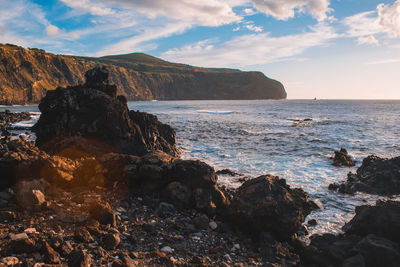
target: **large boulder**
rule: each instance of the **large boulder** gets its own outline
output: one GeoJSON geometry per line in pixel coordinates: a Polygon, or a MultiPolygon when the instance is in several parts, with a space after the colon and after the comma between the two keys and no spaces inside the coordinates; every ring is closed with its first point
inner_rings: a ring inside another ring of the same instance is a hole
{"type": "Polygon", "coordinates": [[[238,188],[236,194],[231,203],[228,216],[230,221],[244,231],[254,235],[258,235],[262,232],[270,232],[277,238],[282,240],[288,239],[299,230],[306,216],[316,207],[314,203],[308,200],[308,194],[301,189],[292,189],[286,184],[285,180],[275,176],[265,175],[246,182],[238,188]]]}
{"type": "Polygon", "coordinates": [[[160,149],[172,155],[176,155],[177,151],[175,143],[175,132],[170,126],[160,123],[156,117],[140,113],[129,112],[125,98],[116,96],[116,86],[108,84],[108,74],[104,68],[97,67],[85,73],[87,80],[85,84],[66,88],[58,88],[52,91],[48,91],[38,107],[42,113],[39,120],[32,129],[36,132],[38,146],[52,154],[62,152],[72,147],[90,155],[108,152],[119,152],[136,155],[141,155],[156,149],[160,149]]]}
{"type": "Polygon", "coordinates": [[[340,184],[332,184],[328,187],[333,190],[337,190],[342,193],[354,194],[356,192],[363,192],[372,194],[387,195],[400,194],[400,157],[397,157],[390,159],[378,157],[371,155],[364,159],[360,168],[358,168],[356,174],[349,172],[346,183],[340,184]]]}
{"type": "Polygon", "coordinates": [[[347,235],[354,234],[362,236],[369,234],[373,234],[387,238],[392,240],[396,242],[400,242],[400,202],[396,201],[377,201],[376,206],[371,206],[367,205],[356,207],[356,214],[351,221],[348,222],[343,228],[347,235]]]}
{"type": "Polygon", "coordinates": [[[310,237],[311,243],[304,251],[301,256],[303,262],[305,266],[372,266],[399,266],[400,256],[400,248],[399,244],[400,240],[400,202],[390,201],[384,202],[378,201],[375,206],[361,206],[356,208],[356,214],[352,220],[343,227],[344,233],[336,236],[331,234],[315,235],[310,237]]]}

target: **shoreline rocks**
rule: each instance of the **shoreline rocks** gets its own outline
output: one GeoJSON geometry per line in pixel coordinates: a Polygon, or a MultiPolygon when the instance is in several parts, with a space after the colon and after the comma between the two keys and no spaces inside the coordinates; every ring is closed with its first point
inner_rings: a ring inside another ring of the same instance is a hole
{"type": "Polygon", "coordinates": [[[356,173],[354,174],[350,172],[345,183],[339,184],[329,184],[329,190],[337,190],[341,193],[353,194],[357,192],[363,192],[371,194],[384,195],[389,195],[400,194],[400,157],[396,157],[391,159],[383,158],[371,155],[363,159],[362,166],[358,168],[356,173]]]}
{"type": "Polygon", "coordinates": [[[331,164],[334,166],[340,167],[341,166],[346,166],[350,167],[355,165],[355,162],[352,158],[348,153],[346,149],[342,148],[340,150],[336,151],[334,151],[333,163],[331,164]]]}
{"type": "Polygon", "coordinates": [[[109,85],[108,74],[104,68],[97,67],[85,73],[87,80],[85,84],[66,88],[58,88],[53,91],[48,91],[39,105],[41,116],[37,123],[32,127],[37,137],[36,143],[40,147],[51,154],[61,153],[65,150],[81,150],[83,154],[96,155],[107,152],[116,152],[135,155],[143,155],[158,148],[174,156],[178,154],[176,147],[175,132],[170,126],[160,123],[156,116],[138,112],[129,112],[126,101],[116,95],[117,90],[115,85],[109,85]]]}
{"type": "Polygon", "coordinates": [[[400,212],[400,202],[390,201],[384,202],[378,201],[375,206],[361,206],[356,208],[356,214],[352,220],[343,227],[345,233],[337,236],[330,234],[317,235],[310,237],[311,243],[304,251],[301,256],[302,262],[305,266],[364,266],[368,267],[379,266],[398,266],[400,258],[400,239],[398,233],[400,233],[400,224],[398,220],[400,212]]]}

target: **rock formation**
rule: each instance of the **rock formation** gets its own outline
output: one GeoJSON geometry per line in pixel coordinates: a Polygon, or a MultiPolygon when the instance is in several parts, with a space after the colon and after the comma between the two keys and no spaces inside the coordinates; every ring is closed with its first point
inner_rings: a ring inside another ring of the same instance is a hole
{"type": "Polygon", "coordinates": [[[375,206],[362,206],[356,208],[356,214],[352,220],[343,227],[344,234],[336,236],[331,234],[317,235],[311,237],[311,244],[304,251],[301,257],[303,265],[308,266],[364,266],[368,267],[381,266],[398,266],[400,259],[400,240],[399,236],[400,230],[399,218],[400,202],[387,201],[389,202],[377,202],[375,206]]]}
{"type": "Polygon", "coordinates": [[[274,236],[282,240],[287,240],[300,229],[305,218],[316,206],[314,203],[308,200],[308,194],[300,189],[292,189],[286,184],[285,180],[275,176],[262,176],[249,180],[239,187],[232,201],[229,211],[229,219],[243,231],[248,232],[254,236],[258,236],[263,232],[269,232],[274,236]]]}
{"type": "Polygon", "coordinates": [[[176,156],[175,132],[170,126],[160,123],[155,116],[151,116],[144,113],[129,112],[126,102],[117,97],[117,89],[115,85],[110,85],[108,79],[108,72],[103,68],[97,67],[85,73],[87,80],[85,84],[72,87],[60,88],[48,92],[41,102],[39,108],[42,114],[39,120],[33,128],[37,138],[36,143],[45,150],[52,154],[57,154],[64,150],[73,148],[89,154],[95,154],[100,153],[91,149],[99,150],[101,152],[120,152],[128,154],[142,155],[149,151],[159,149],[176,156]]]}
{"type": "Polygon", "coordinates": [[[387,195],[400,194],[400,157],[396,157],[391,159],[381,158],[371,155],[364,159],[360,168],[358,168],[356,174],[349,172],[346,183],[340,184],[333,184],[329,185],[329,189],[333,190],[337,190],[342,193],[354,194],[356,192],[363,192],[372,194],[387,195]]]}
{"type": "Polygon", "coordinates": [[[129,100],[190,100],[217,99],[286,99],[286,91],[280,82],[268,78],[260,72],[242,72],[238,70],[224,69],[212,69],[193,67],[188,65],[171,63],[143,54],[137,53],[125,55],[96,58],[90,58],[67,56],[50,54],[40,49],[27,49],[13,45],[5,44],[0,44],[0,104],[38,103],[47,91],[60,87],[74,86],[83,83],[85,79],[83,74],[88,70],[99,64],[106,66],[110,74],[110,81],[119,88],[118,94],[123,95],[129,100]]]}
{"type": "Polygon", "coordinates": [[[334,151],[334,156],[332,165],[335,166],[339,167],[340,166],[354,166],[355,164],[355,162],[348,153],[346,149],[342,148],[338,151],[334,151]]]}

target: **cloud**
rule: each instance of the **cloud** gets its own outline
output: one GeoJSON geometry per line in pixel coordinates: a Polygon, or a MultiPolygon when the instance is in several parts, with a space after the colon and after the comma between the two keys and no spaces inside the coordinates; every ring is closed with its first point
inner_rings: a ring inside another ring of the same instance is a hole
{"type": "Polygon", "coordinates": [[[263,27],[252,25],[254,24],[248,24],[250,25],[245,25],[245,29],[246,28],[251,31],[257,32],[261,32],[263,31],[263,27]]]}
{"type": "Polygon", "coordinates": [[[56,36],[60,34],[61,32],[61,30],[57,27],[53,25],[48,25],[45,29],[47,35],[52,36],[56,36]]]}
{"type": "Polygon", "coordinates": [[[115,14],[115,12],[112,8],[105,7],[101,4],[94,1],[92,2],[89,0],[59,0],[69,7],[83,12],[92,14],[93,15],[102,16],[111,15],[115,14]]]}
{"type": "Polygon", "coordinates": [[[73,8],[77,8],[84,11],[89,12],[94,15],[100,15],[92,11],[92,9],[97,8],[102,11],[106,10],[106,13],[115,12],[115,9],[120,9],[129,10],[140,13],[151,18],[156,18],[157,16],[161,16],[176,20],[183,22],[205,26],[217,26],[240,21],[241,17],[234,12],[229,4],[221,0],[205,0],[197,2],[195,1],[180,0],[170,1],[148,0],[145,1],[141,0],[89,0],[61,0],[67,5],[73,8]]]}
{"type": "Polygon", "coordinates": [[[322,24],[318,24],[305,33],[290,35],[279,37],[273,37],[268,33],[249,34],[236,37],[231,40],[225,42],[219,43],[214,40],[205,40],[176,49],[168,50],[160,56],[167,60],[195,65],[214,67],[231,67],[235,68],[254,65],[271,63],[288,60],[293,60],[299,55],[309,48],[324,45],[334,38],[339,37],[332,27],[322,24]]]}
{"type": "Polygon", "coordinates": [[[385,64],[400,63],[400,58],[394,58],[390,59],[386,59],[377,61],[370,62],[366,64],[370,65],[376,65],[385,64]]]}
{"type": "Polygon", "coordinates": [[[400,0],[397,0],[393,5],[387,4],[388,5],[382,4],[378,5],[377,8],[379,20],[379,24],[380,24],[384,32],[385,32],[390,36],[395,38],[396,37],[400,36],[400,0]]]}
{"type": "Polygon", "coordinates": [[[379,43],[379,41],[372,35],[368,36],[360,36],[357,40],[358,44],[363,44],[378,45],[379,43]]]}
{"type": "Polygon", "coordinates": [[[112,45],[106,47],[95,53],[94,56],[100,56],[112,54],[119,54],[128,53],[141,51],[145,51],[150,49],[154,49],[157,45],[145,43],[156,39],[163,38],[179,33],[183,32],[191,26],[187,24],[183,23],[171,23],[158,28],[149,28],[140,34],[122,40],[112,45]]]}
{"type": "Polygon", "coordinates": [[[282,20],[287,20],[294,17],[296,12],[307,12],[320,21],[324,20],[328,18],[327,14],[333,9],[329,8],[330,2],[329,0],[287,0],[283,1],[269,0],[251,0],[255,8],[260,11],[277,19],[282,20]]]}
{"type": "Polygon", "coordinates": [[[392,39],[400,36],[400,0],[398,0],[392,5],[379,4],[376,10],[361,13],[348,17],[343,20],[343,24],[347,27],[346,36],[351,37],[357,37],[357,42],[360,44],[371,44],[375,45],[379,43],[379,38],[387,38],[392,39]]]}

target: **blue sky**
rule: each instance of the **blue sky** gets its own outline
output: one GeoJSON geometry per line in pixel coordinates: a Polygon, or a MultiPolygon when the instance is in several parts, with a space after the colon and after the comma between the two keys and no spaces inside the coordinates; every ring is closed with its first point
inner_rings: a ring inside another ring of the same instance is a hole
{"type": "Polygon", "coordinates": [[[0,42],[40,48],[52,53],[77,55],[98,56],[136,52],[144,52],[170,61],[206,67],[227,67],[245,70],[257,70],[272,78],[278,79],[285,85],[289,98],[317,98],[400,99],[400,0],[383,1],[363,0],[206,0],[199,1],[187,0],[41,0],[0,0],[0,42]]]}

